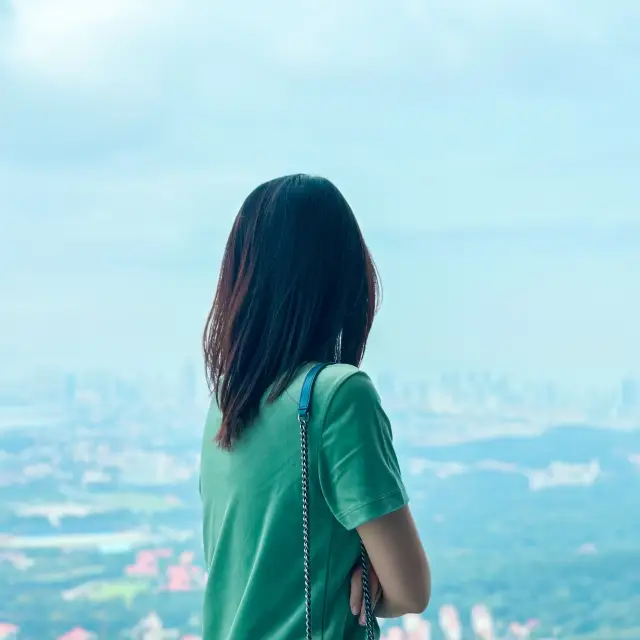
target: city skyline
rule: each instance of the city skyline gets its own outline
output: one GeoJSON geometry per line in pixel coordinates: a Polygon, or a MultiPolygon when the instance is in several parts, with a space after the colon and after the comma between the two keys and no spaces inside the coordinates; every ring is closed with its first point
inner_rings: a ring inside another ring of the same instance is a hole
{"type": "MultiPolygon", "coordinates": [[[[430,554],[438,586],[421,625],[434,639],[453,638],[485,625],[488,611],[495,620],[495,638],[580,638],[584,630],[618,629],[632,637],[634,608],[633,569],[637,564],[637,488],[640,453],[637,427],[640,410],[638,385],[625,380],[605,402],[606,411],[627,419],[617,430],[607,419],[592,420],[589,426],[559,426],[553,415],[573,412],[570,395],[492,374],[447,374],[412,389],[400,374],[392,371],[376,381],[393,426],[395,445],[416,520],[430,554]]],[[[61,372],[55,377],[15,382],[14,388],[0,388],[0,490],[4,496],[0,545],[5,605],[0,621],[26,638],[61,637],[74,627],[100,639],[124,636],[155,610],[172,636],[198,635],[204,569],[199,531],[201,514],[197,488],[200,446],[214,446],[201,440],[202,411],[193,388],[195,364],[186,362],[177,379],[162,388],[99,371],[84,375],[61,372]],[[43,615],[32,617],[36,598],[43,615]]],[[[383,632],[400,639],[402,627],[416,631],[416,620],[388,621],[383,632]]]]}

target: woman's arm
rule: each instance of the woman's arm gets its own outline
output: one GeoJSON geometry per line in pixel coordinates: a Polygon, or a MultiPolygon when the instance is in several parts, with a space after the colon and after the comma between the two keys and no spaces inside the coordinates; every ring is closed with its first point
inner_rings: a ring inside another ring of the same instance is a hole
{"type": "Polygon", "coordinates": [[[410,613],[422,613],[428,605],[431,591],[431,578],[429,564],[409,508],[405,507],[359,526],[358,531],[367,551],[382,588],[382,598],[375,610],[376,617],[393,618],[410,613]]]}
{"type": "MultiPolygon", "coordinates": [[[[319,460],[319,474],[322,491],[329,508],[339,523],[347,530],[357,530],[366,548],[383,590],[383,602],[380,606],[380,616],[395,616],[423,611],[427,606],[430,594],[430,574],[427,560],[408,506],[408,496],[403,483],[395,450],[390,422],[380,403],[380,399],[369,377],[357,370],[341,382],[329,403],[324,423],[319,460]]],[[[340,373],[345,374],[344,364],[328,368],[340,373]]]]}

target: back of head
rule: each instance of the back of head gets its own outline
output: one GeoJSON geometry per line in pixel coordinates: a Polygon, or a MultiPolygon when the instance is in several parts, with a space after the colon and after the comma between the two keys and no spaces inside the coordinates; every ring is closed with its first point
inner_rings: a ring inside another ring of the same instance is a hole
{"type": "Polygon", "coordinates": [[[273,400],[284,391],[301,365],[314,361],[332,361],[360,365],[379,298],[378,280],[375,267],[351,208],[337,188],[324,178],[298,174],[274,179],[259,186],[247,197],[236,218],[225,249],[216,295],[205,326],[203,345],[208,380],[222,413],[222,424],[216,439],[220,447],[229,448],[256,416],[264,393],[273,385],[269,398],[273,400]]]}

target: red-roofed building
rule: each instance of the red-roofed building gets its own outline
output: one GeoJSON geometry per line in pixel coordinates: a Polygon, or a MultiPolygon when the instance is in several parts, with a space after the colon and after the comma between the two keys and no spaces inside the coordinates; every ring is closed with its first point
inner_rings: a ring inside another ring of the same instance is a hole
{"type": "Polygon", "coordinates": [[[127,576],[132,577],[154,577],[158,575],[158,568],[156,567],[145,565],[140,565],[136,563],[132,565],[127,565],[125,568],[125,572],[127,576]]]}
{"type": "Polygon", "coordinates": [[[157,555],[154,551],[145,550],[140,552],[137,554],[135,564],[126,566],[125,571],[128,576],[157,576],[159,572],[159,567],[157,555]]]}
{"type": "Polygon", "coordinates": [[[10,623],[6,623],[0,622],[0,640],[13,640],[18,637],[19,627],[10,623]]]}
{"type": "Polygon", "coordinates": [[[145,565],[157,565],[157,557],[156,553],[152,550],[144,550],[137,553],[136,558],[136,564],[145,565]]]}
{"type": "Polygon", "coordinates": [[[58,637],[57,640],[97,640],[97,635],[82,628],[76,627],[67,633],[63,635],[58,637]]]}
{"type": "Polygon", "coordinates": [[[191,572],[189,567],[181,566],[177,566],[169,566],[167,570],[167,575],[168,583],[166,587],[168,591],[190,591],[192,588],[191,572]]]}

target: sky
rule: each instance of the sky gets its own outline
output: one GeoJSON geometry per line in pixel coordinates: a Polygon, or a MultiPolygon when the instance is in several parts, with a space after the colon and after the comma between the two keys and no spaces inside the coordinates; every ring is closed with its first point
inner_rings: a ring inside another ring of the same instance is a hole
{"type": "Polygon", "coordinates": [[[343,2],[173,0],[0,0],[0,360],[12,367],[170,367],[197,350],[203,319],[215,287],[221,247],[242,199],[259,182],[279,174],[300,171],[324,174],[339,186],[353,206],[381,268],[386,299],[369,350],[377,366],[522,370],[539,376],[620,375],[640,363],[640,342],[635,339],[640,307],[633,292],[640,272],[640,129],[636,115],[640,110],[640,5],[634,0],[520,0],[354,0],[343,2]]]}

